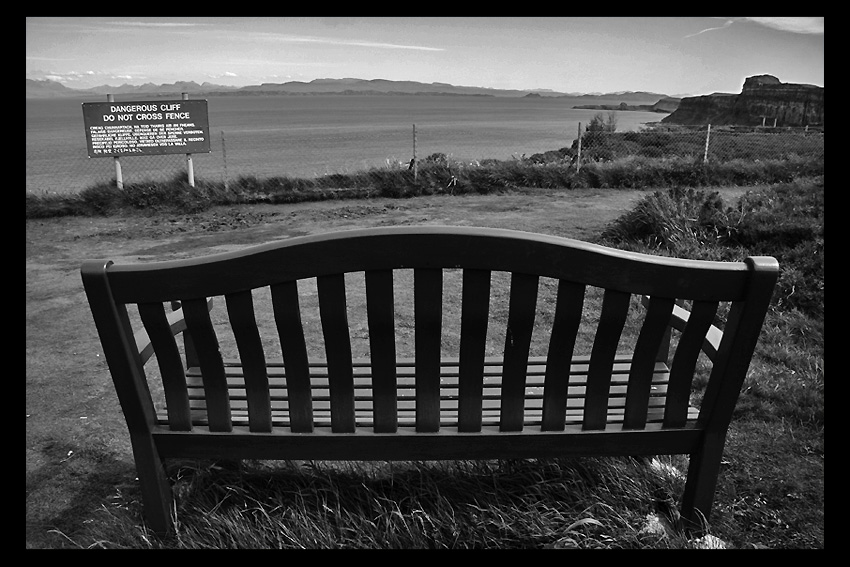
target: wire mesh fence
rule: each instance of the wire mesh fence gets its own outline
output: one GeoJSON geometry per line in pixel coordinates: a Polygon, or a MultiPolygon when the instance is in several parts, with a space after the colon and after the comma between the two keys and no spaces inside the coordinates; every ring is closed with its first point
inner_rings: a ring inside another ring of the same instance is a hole
{"type": "Polygon", "coordinates": [[[620,159],[630,156],[640,156],[652,158],[666,158],[670,157],[691,158],[705,162],[725,162],[733,160],[784,160],[797,158],[810,159],[824,159],[824,134],[822,129],[817,130],[804,128],[765,128],[713,127],[709,125],[696,128],[677,127],[671,128],[658,128],[637,132],[618,132],[588,131],[582,136],[580,145],[573,144],[577,163],[620,159]]]}
{"type": "MultiPolygon", "coordinates": [[[[562,132],[546,132],[517,141],[515,137],[508,143],[477,129],[474,133],[464,133],[461,128],[418,127],[414,125],[409,129],[376,129],[368,133],[336,129],[317,133],[315,129],[271,129],[267,132],[211,131],[211,153],[191,154],[194,179],[210,183],[232,183],[242,177],[266,178],[279,177],[312,179],[333,174],[349,174],[377,170],[413,168],[424,162],[438,159],[461,164],[467,167],[486,166],[489,160],[519,160],[537,163],[558,163],[579,169],[585,164],[639,157],[645,159],[690,159],[706,163],[802,159],[823,161],[824,155],[823,128],[750,128],[726,126],[706,126],[690,127],[657,125],[633,131],[592,130],[586,125],[570,136],[562,132]]],[[[26,188],[28,192],[77,192],[95,185],[116,182],[115,158],[87,158],[84,150],[44,155],[27,155],[26,188]]],[[[118,157],[124,185],[169,180],[188,173],[187,154],[118,157]]]]}

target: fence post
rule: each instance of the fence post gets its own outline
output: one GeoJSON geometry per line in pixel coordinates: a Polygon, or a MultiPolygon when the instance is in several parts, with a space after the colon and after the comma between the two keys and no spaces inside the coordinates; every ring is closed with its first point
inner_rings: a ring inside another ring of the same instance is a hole
{"type": "MultiPolygon", "coordinates": [[[[114,156],[114,162],[116,178],[116,184],[118,189],[123,189],[123,178],[120,160],[119,156],[114,156]]],[[[107,94],[107,102],[114,102],[114,95],[110,94],[107,94]]]]}
{"type": "MultiPolygon", "coordinates": [[[[192,155],[191,153],[187,153],[186,155],[188,174],[188,181],[189,185],[193,187],[195,186],[193,166],[192,155]]],[[[182,100],[189,100],[189,95],[185,91],[182,95],[182,100]]]]}
{"type": "Polygon", "coordinates": [[[708,163],[708,158],[709,142],[710,136],[711,126],[712,125],[708,124],[705,144],[704,157],[704,163],[708,163]]]}
{"type": "Polygon", "coordinates": [[[227,190],[228,188],[228,176],[226,158],[225,134],[222,129],[221,133],[222,149],[223,162],[224,168],[224,189],[227,190]]]}
{"type": "Polygon", "coordinates": [[[576,172],[580,172],[581,150],[582,139],[581,132],[581,124],[579,121],[578,126],[578,144],[577,153],[576,168],[576,172]]]}
{"type": "Polygon", "coordinates": [[[413,126],[413,182],[415,183],[419,176],[419,166],[416,162],[416,123],[413,126]]]}

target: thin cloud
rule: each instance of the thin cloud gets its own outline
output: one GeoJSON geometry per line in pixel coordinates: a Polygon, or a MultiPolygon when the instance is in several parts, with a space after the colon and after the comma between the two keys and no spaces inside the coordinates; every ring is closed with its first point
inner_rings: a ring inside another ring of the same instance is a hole
{"type": "Polygon", "coordinates": [[[688,35],[683,38],[684,39],[690,38],[707,32],[717,30],[724,29],[728,27],[734,23],[734,20],[729,19],[721,26],[704,29],[700,31],[693,34],[688,35]]]}
{"type": "Polygon", "coordinates": [[[104,24],[122,26],[145,27],[193,27],[206,26],[211,24],[174,22],[157,22],[135,21],[108,21],[104,24]]]}
{"type": "Polygon", "coordinates": [[[824,34],[824,17],[730,17],[728,18],[718,18],[726,20],[722,26],[707,28],[693,34],[687,35],[683,39],[690,38],[711,31],[724,29],[737,22],[748,23],[754,23],[766,27],[782,31],[801,34],[824,34]]]}
{"type": "Polygon", "coordinates": [[[68,58],[52,57],[30,56],[26,56],[26,60],[31,61],[72,61],[76,58],[68,58]]]}
{"type": "Polygon", "coordinates": [[[779,30],[803,34],[824,34],[824,17],[748,17],[739,19],[756,23],[768,27],[779,30]]]}
{"type": "Polygon", "coordinates": [[[340,45],[344,46],[386,49],[418,50],[423,51],[445,51],[445,49],[425,46],[394,44],[389,43],[365,41],[361,40],[347,40],[310,36],[304,36],[286,35],[258,32],[252,35],[256,38],[289,43],[308,43],[328,45],[340,45]]]}

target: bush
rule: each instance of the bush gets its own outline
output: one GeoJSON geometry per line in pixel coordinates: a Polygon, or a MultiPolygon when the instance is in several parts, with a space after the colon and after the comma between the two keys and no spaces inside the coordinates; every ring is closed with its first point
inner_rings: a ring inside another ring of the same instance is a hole
{"type": "Polygon", "coordinates": [[[164,183],[146,182],[125,185],[122,192],[123,201],[126,206],[141,210],[154,212],[171,211],[187,212],[191,213],[205,210],[213,204],[212,193],[205,184],[198,184],[194,187],[188,183],[188,175],[182,171],[169,181],[164,183]]]}
{"type": "Polygon", "coordinates": [[[78,195],[71,196],[52,194],[42,194],[26,193],[26,219],[47,218],[66,216],[84,215],[89,214],[85,209],[84,205],[78,195]]]}
{"type": "Polygon", "coordinates": [[[80,197],[86,208],[92,214],[101,215],[105,215],[124,206],[124,195],[117,187],[114,182],[95,185],[85,189],[80,193],[80,197]]]}
{"type": "Polygon", "coordinates": [[[717,192],[696,191],[692,189],[675,188],[664,192],[658,191],[641,199],[633,209],[613,222],[603,231],[602,238],[614,242],[632,241],[641,243],[651,248],[663,247],[672,250],[684,244],[700,246],[716,243],[728,233],[728,216],[723,207],[722,200],[717,192]]]}
{"type": "Polygon", "coordinates": [[[603,241],[636,249],[647,248],[676,256],[710,260],[741,260],[748,255],[770,255],[776,257],[780,265],[780,275],[773,301],[776,306],[784,310],[797,310],[822,319],[824,304],[823,220],[824,206],[823,179],[778,184],[766,190],[744,194],[735,207],[725,206],[718,193],[679,188],[655,192],[639,201],[634,208],[611,223],[600,236],[603,241]]]}

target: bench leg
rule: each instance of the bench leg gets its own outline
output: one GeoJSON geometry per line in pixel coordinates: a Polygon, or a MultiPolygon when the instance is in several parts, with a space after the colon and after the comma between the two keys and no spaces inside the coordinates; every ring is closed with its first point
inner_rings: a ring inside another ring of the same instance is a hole
{"type": "Polygon", "coordinates": [[[132,438],[132,444],[142,497],[145,518],[150,528],[159,535],[164,535],[173,531],[173,522],[171,514],[173,500],[171,487],[165,472],[162,461],[150,436],[139,435],[132,438]]]}
{"type": "Polygon", "coordinates": [[[709,519],[714,498],[724,445],[725,435],[707,434],[699,450],[691,454],[689,464],[687,479],[682,499],[681,516],[693,529],[703,526],[709,519]]]}

